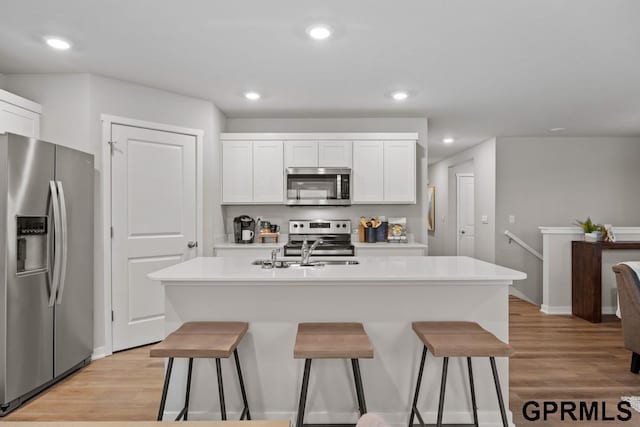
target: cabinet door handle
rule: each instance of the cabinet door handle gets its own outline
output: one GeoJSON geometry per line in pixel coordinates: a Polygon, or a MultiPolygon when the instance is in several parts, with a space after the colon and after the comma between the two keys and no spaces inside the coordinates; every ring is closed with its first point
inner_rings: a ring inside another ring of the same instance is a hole
{"type": "Polygon", "coordinates": [[[196,241],[189,241],[187,244],[188,248],[191,249],[196,248],[198,246],[198,242],[196,241]]]}

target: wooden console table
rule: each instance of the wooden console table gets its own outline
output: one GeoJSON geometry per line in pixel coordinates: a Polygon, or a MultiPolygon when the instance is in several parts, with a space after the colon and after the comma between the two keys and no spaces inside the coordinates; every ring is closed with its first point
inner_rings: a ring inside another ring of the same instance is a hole
{"type": "Polygon", "coordinates": [[[640,241],[634,242],[594,242],[572,241],[572,314],[594,323],[600,323],[602,319],[602,250],[640,250],[640,241]]]}

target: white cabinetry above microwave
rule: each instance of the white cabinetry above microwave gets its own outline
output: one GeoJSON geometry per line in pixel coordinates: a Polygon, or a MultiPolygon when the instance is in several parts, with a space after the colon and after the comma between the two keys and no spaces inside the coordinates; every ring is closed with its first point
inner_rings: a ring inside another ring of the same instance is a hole
{"type": "Polygon", "coordinates": [[[41,106],[33,102],[3,90],[0,90],[0,133],[8,132],[32,138],[40,138],[40,124],[41,106]]]}
{"type": "Polygon", "coordinates": [[[415,133],[222,133],[221,137],[222,143],[222,204],[286,204],[286,168],[351,168],[351,203],[356,204],[416,204],[416,142],[419,136],[415,133]]]}
{"type": "Polygon", "coordinates": [[[352,168],[352,141],[326,141],[290,140],[284,142],[285,160],[285,167],[331,167],[352,168]]]}

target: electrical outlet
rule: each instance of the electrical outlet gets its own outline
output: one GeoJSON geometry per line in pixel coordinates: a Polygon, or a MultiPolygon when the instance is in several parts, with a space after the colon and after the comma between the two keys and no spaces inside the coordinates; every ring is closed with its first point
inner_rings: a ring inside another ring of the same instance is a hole
{"type": "Polygon", "coordinates": [[[509,224],[515,224],[516,222],[516,220],[515,215],[509,215],[509,224]]]}
{"type": "Polygon", "coordinates": [[[489,215],[483,215],[482,214],[481,219],[482,224],[487,224],[489,223],[488,216],[489,215]]]}

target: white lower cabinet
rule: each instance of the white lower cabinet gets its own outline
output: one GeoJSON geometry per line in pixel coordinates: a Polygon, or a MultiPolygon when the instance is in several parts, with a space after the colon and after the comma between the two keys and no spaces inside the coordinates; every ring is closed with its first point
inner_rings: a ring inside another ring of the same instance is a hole
{"type": "Polygon", "coordinates": [[[254,203],[271,204],[283,204],[284,184],[283,155],[283,141],[222,141],[222,204],[250,204],[254,203]]]}

